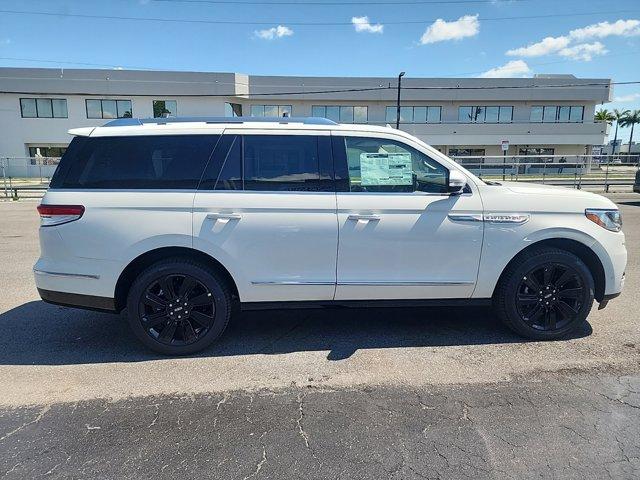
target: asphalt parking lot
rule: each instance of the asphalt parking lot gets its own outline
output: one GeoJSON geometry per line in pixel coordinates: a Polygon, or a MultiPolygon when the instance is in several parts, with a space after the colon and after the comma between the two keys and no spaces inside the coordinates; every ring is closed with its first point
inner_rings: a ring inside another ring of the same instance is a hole
{"type": "Polygon", "coordinates": [[[486,309],[472,308],[277,311],[244,313],[235,320],[220,343],[191,358],[164,358],[150,353],[133,338],[123,317],[51,306],[39,301],[30,270],[38,255],[36,202],[0,202],[0,469],[0,476],[11,478],[349,478],[639,478],[640,474],[640,264],[640,194],[611,194],[622,210],[629,258],[625,291],[604,310],[592,310],[588,324],[571,338],[554,342],[527,342],[509,332],[486,309]]]}

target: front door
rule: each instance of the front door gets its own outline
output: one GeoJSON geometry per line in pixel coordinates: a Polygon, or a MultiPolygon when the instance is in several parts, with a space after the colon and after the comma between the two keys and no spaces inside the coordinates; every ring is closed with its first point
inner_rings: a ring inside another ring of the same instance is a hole
{"type": "Polygon", "coordinates": [[[227,130],[216,148],[194,201],[193,230],[194,247],[216,258],[229,270],[237,285],[242,302],[333,300],[336,276],[337,228],[335,194],[332,176],[329,132],[287,131],[287,135],[269,134],[262,130],[253,133],[241,130],[235,132],[227,130]]]}
{"type": "Polygon", "coordinates": [[[333,137],[335,165],[348,180],[337,194],[339,237],[336,300],[466,298],[472,295],[475,285],[483,240],[482,205],[475,186],[470,184],[462,195],[447,194],[448,170],[419,149],[392,135],[381,134],[384,138],[360,136],[333,137]]]}

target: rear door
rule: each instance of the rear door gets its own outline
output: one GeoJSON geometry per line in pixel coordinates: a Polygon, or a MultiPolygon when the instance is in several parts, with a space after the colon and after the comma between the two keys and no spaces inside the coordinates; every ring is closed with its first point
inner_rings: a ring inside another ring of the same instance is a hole
{"type": "Polygon", "coordinates": [[[342,178],[337,196],[339,233],[336,300],[468,298],[472,294],[476,280],[483,238],[482,203],[474,185],[470,183],[463,194],[451,195],[447,192],[448,169],[404,139],[390,134],[354,135],[333,138],[336,175],[342,178]]]}
{"type": "Polygon", "coordinates": [[[226,130],[217,148],[194,200],[193,220],[194,246],[216,258],[230,271],[236,282],[242,302],[332,300],[335,292],[337,239],[336,201],[331,160],[330,133],[323,131],[272,131],[226,130]]]}

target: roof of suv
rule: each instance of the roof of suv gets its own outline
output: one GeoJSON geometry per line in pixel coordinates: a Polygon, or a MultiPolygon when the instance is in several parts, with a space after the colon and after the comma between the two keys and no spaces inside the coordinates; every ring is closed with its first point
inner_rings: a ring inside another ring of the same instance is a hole
{"type": "Polygon", "coordinates": [[[376,126],[365,124],[340,124],[324,118],[311,117],[168,117],[143,119],[135,118],[124,118],[111,121],[100,127],[83,127],[69,130],[69,134],[79,136],[118,136],[165,133],[178,134],[205,134],[213,131],[218,132],[227,128],[240,129],[297,130],[334,130],[383,132],[391,130],[396,133],[401,133],[389,127],[376,126]]]}

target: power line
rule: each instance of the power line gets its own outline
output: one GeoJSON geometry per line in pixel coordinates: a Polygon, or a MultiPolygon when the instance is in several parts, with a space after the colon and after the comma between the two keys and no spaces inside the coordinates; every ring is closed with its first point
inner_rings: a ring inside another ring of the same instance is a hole
{"type": "MultiPolygon", "coordinates": [[[[607,88],[613,85],[625,85],[640,84],[640,81],[623,81],[621,82],[595,82],[540,85],[539,84],[519,85],[451,86],[408,87],[403,87],[403,90],[487,90],[542,89],[599,86],[607,88]]],[[[242,94],[209,94],[205,93],[199,94],[181,94],[175,96],[184,97],[244,97],[249,98],[254,97],[277,96],[310,95],[320,94],[364,92],[388,90],[396,91],[397,86],[389,84],[387,87],[377,87],[323,90],[298,91],[278,92],[269,92],[242,94]]],[[[37,94],[60,95],[82,95],[87,96],[104,95],[95,93],[83,92],[54,92],[48,91],[39,93],[24,91],[14,91],[2,90],[0,93],[7,94],[37,94]]],[[[156,96],[161,94],[155,93],[153,94],[131,94],[134,96],[156,96]]],[[[118,94],[117,96],[122,96],[127,94],[118,94]]]]}
{"type": "MultiPolygon", "coordinates": [[[[446,4],[493,4],[496,0],[398,0],[396,1],[392,0],[356,2],[334,1],[318,1],[302,2],[290,0],[286,1],[277,1],[269,2],[250,0],[246,1],[240,0],[239,1],[233,0],[152,0],[156,2],[173,3],[184,3],[203,4],[222,5],[226,4],[241,5],[258,5],[262,6],[281,5],[312,6],[368,6],[391,5],[413,5],[446,4]]],[[[532,1],[530,0],[510,0],[514,2],[532,1]]]]}
{"type": "MultiPolygon", "coordinates": [[[[6,10],[0,10],[1,13],[20,15],[54,16],[59,17],[132,21],[201,24],[234,25],[249,25],[258,26],[263,25],[284,24],[292,26],[353,26],[352,22],[306,22],[275,20],[271,21],[220,20],[196,19],[184,19],[153,17],[139,17],[81,14],[34,11],[6,10]]],[[[575,12],[563,14],[530,15],[526,16],[480,17],[477,19],[483,21],[495,21],[548,18],[600,15],[607,15],[640,12],[638,9],[629,10],[587,12],[575,12]]],[[[424,24],[435,22],[438,19],[424,19],[422,20],[390,21],[375,21],[387,25],[424,24]]]]}

